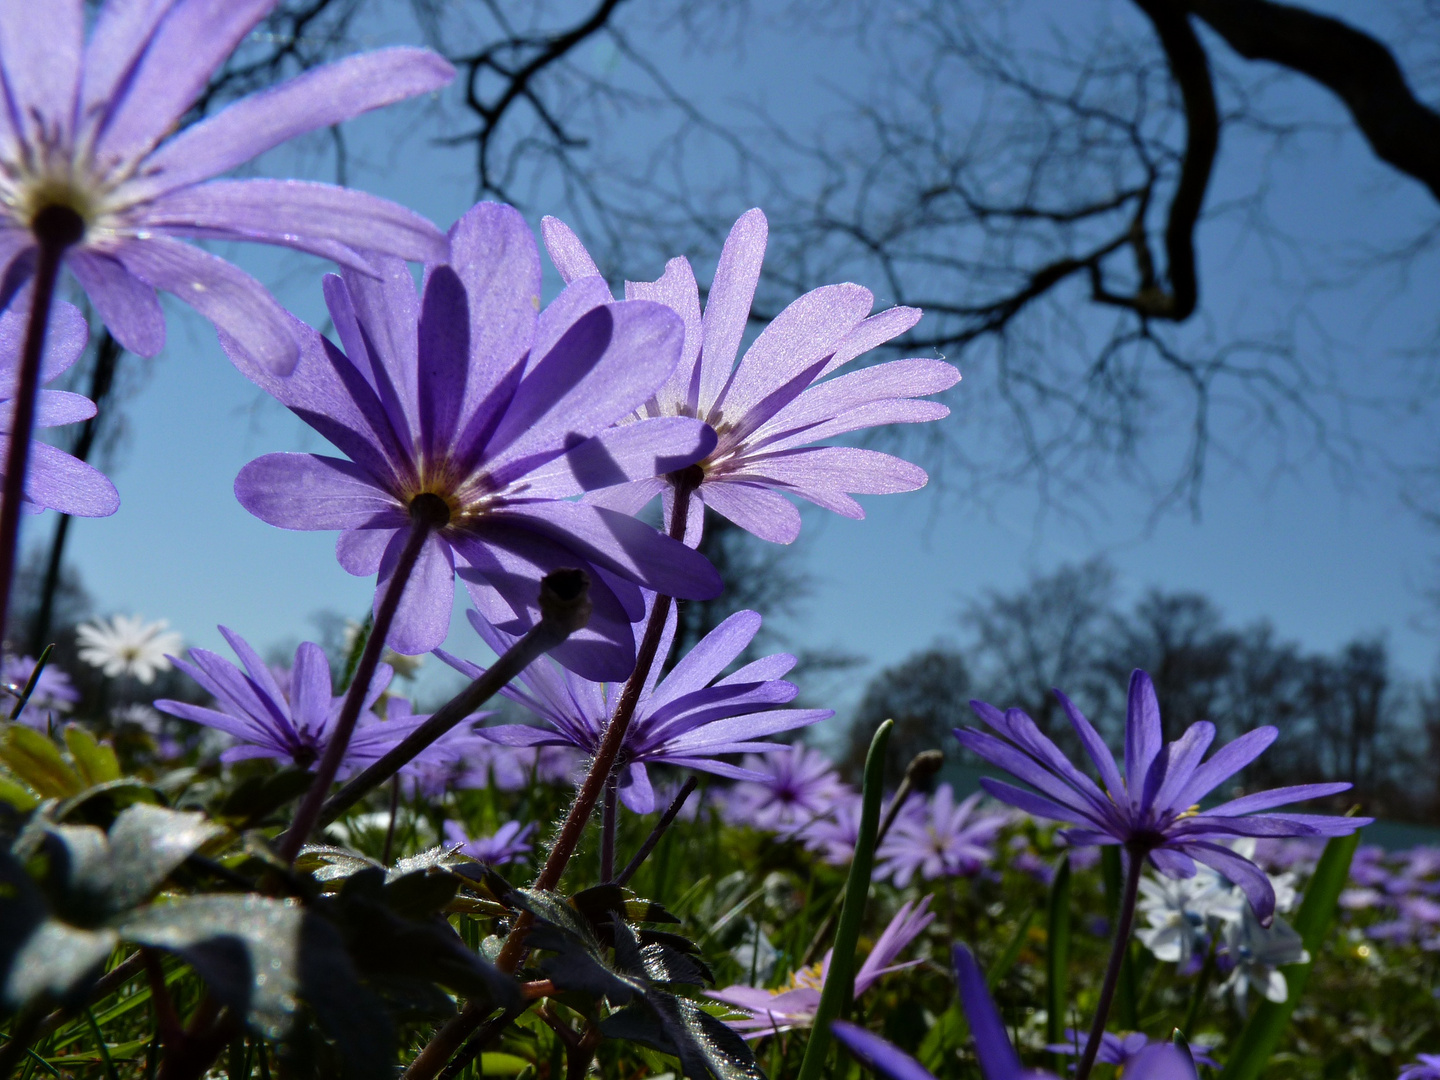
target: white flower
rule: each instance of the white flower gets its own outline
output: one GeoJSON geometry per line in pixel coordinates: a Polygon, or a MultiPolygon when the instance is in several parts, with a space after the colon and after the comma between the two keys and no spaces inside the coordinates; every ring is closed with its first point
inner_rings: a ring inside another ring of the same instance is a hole
{"type": "Polygon", "coordinates": [[[102,669],[105,675],[111,677],[128,675],[147,685],[153,681],[157,672],[169,670],[171,666],[165,654],[178,652],[183,644],[179,633],[167,631],[168,621],[162,620],[148,624],[140,617],[117,615],[108,621],[102,620],[83,623],[78,627],[79,657],[91,665],[102,669]]]}
{"type": "Polygon", "coordinates": [[[1277,969],[1283,965],[1309,962],[1310,957],[1299,934],[1282,919],[1277,917],[1269,928],[1262,927],[1247,904],[1240,922],[1226,926],[1224,934],[1225,949],[1235,966],[1223,988],[1233,992],[1237,1007],[1244,1012],[1248,989],[1253,988],[1270,1001],[1280,1003],[1288,998],[1288,986],[1285,975],[1277,969]]]}
{"type": "Polygon", "coordinates": [[[1135,935],[1160,961],[1183,964],[1188,962],[1196,949],[1204,945],[1213,923],[1228,924],[1240,921],[1242,907],[1249,907],[1243,895],[1215,871],[1201,864],[1193,877],[1186,879],[1147,876],[1141,879],[1140,888],[1142,895],[1136,907],[1150,925],[1136,929],[1135,935]]]}

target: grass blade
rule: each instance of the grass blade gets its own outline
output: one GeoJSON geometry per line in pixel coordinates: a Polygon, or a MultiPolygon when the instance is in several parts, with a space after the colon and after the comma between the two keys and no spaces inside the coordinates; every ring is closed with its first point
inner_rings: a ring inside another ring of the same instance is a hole
{"type": "Polygon", "coordinates": [[[833,955],[797,1080],[821,1080],[832,1039],[830,1024],[852,1001],[856,949],[870,883],[883,789],[883,768],[886,748],[894,722],[887,719],[877,729],[870,745],[865,763],[860,824],[854,856],[850,867],[842,909],[836,932],[833,955]]]}
{"type": "MultiPolygon", "coordinates": [[[[1046,987],[1047,1017],[1047,1039],[1052,1044],[1064,1043],[1065,1017],[1068,1005],[1067,974],[1068,970],[1071,928],[1071,876],[1070,861],[1067,854],[1060,859],[1050,893],[1047,915],[1046,987]]],[[[1056,1053],[1052,1066],[1057,1074],[1064,1075],[1068,1059],[1056,1053]]]]}

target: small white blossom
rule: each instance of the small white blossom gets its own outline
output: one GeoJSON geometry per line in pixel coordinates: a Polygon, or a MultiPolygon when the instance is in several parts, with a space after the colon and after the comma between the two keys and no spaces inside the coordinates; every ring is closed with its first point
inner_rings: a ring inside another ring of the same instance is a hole
{"type": "Polygon", "coordinates": [[[145,685],[151,683],[158,672],[170,670],[171,665],[165,654],[179,652],[182,646],[181,634],[167,630],[168,622],[163,620],[148,624],[139,616],[116,615],[110,619],[83,623],[77,629],[79,659],[101,669],[107,677],[132,676],[145,685]]]}

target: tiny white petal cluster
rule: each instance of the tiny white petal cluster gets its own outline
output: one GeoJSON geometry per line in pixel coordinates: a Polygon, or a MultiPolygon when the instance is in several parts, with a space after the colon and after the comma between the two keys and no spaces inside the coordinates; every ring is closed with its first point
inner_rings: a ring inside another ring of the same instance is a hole
{"type": "Polygon", "coordinates": [[[166,654],[180,652],[183,639],[179,633],[169,630],[166,619],[147,624],[141,616],[114,615],[111,619],[82,623],[77,630],[79,659],[102,670],[107,677],[132,676],[144,685],[153,682],[157,673],[170,670],[171,666],[166,654]]]}

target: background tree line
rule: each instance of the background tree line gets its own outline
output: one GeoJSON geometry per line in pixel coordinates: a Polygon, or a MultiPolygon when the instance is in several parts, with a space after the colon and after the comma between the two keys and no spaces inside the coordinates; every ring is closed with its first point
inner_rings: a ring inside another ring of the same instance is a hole
{"type": "Polygon", "coordinates": [[[1155,680],[1167,738],[1174,738],[1195,720],[1210,720],[1218,728],[1217,745],[1265,723],[1281,730],[1276,745],[1242,776],[1245,787],[1268,787],[1323,780],[1352,780],[1356,790],[1342,800],[1363,803],[1365,812],[1396,820],[1440,822],[1440,681],[1417,682],[1394,669],[1383,637],[1359,637],[1332,652],[1313,652],[1279,638],[1267,620],[1234,627],[1204,594],[1150,588],[1128,607],[1118,600],[1114,570],[1097,559],[1034,577],[1014,592],[993,591],[966,604],[958,616],[964,638],[918,652],[872,677],[854,714],[844,750],[845,769],[857,775],[873,728],[884,718],[895,717],[892,783],[898,781],[906,761],[921,750],[939,747],[951,762],[962,760],[950,729],[974,721],[967,702],[976,697],[1004,708],[1021,707],[1072,755],[1081,752],[1051,687],[1062,688],[1115,746],[1122,740],[1129,671],[1143,667],[1155,680]]]}

